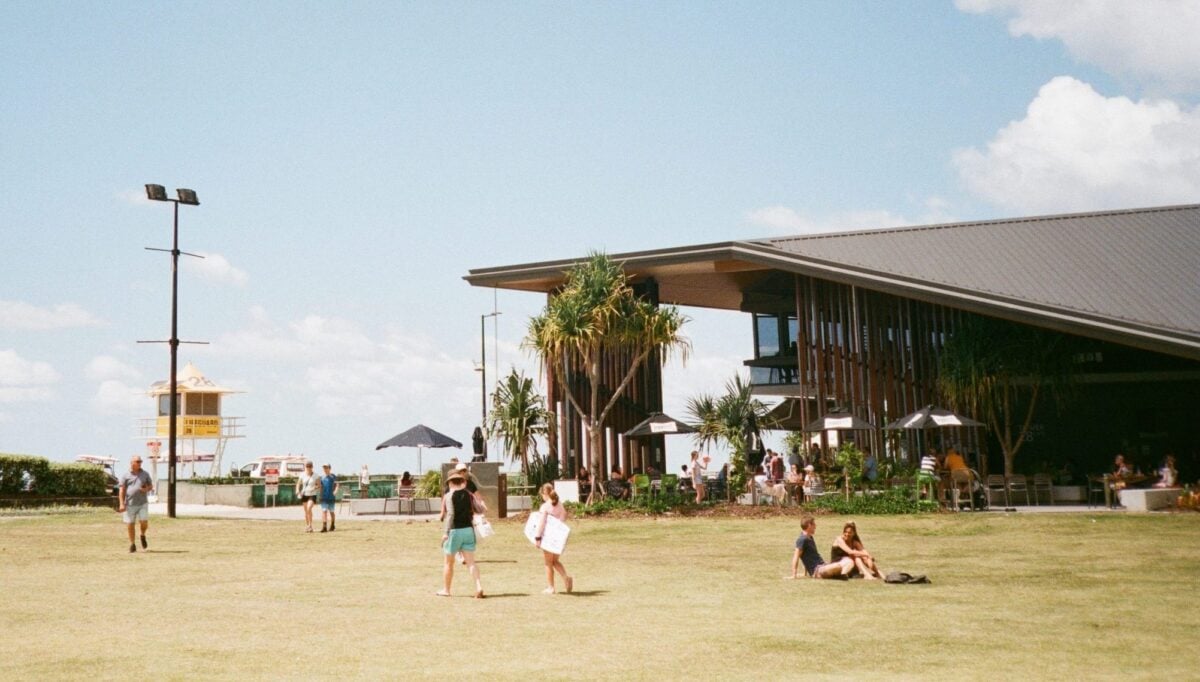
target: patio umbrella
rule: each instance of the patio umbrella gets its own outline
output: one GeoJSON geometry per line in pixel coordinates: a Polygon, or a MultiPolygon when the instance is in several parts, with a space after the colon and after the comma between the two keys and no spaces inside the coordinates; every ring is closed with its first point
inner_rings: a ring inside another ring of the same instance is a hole
{"type": "Polygon", "coordinates": [[[633,438],[660,435],[695,433],[696,429],[685,423],[662,413],[655,413],[624,433],[625,436],[633,438]]]}
{"type": "Polygon", "coordinates": [[[834,411],[823,416],[807,425],[802,431],[809,432],[817,432],[831,430],[839,431],[844,430],[876,430],[875,426],[849,412],[841,411],[834,411]]]}
{"type": "Polygon", "coordinates": [[[954,427],[977,427],[984,426],[981,422],[959,415],[949,410],[938,408],[928,405],[922,409],[896,420],[884,427],[885,430],[918,429],[954,427]]]}
{"type": "Polygon", "coordinates": [[[418,472],[422,469],[421,456],[424,447],[437,448],[451,447],[456,448],[462,448],[462,444],[455,440],[422,424],[419,424],[376,446],[376,451],[388,447],[418,447],[418,472]]]}

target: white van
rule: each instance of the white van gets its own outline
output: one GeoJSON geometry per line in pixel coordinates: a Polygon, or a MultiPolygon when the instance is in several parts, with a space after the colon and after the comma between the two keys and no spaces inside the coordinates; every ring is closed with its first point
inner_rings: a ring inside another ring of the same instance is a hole
{"type": "Polygon", "coordinates": [[[260,479],[265,477],[265,469],[277,469],[280,477],[296,477],[304,473],[306,464],[312,460],[302,455],[298,456],[288,455],[274,455],[261,457],[237,469],[241,476],[260,479]]]}

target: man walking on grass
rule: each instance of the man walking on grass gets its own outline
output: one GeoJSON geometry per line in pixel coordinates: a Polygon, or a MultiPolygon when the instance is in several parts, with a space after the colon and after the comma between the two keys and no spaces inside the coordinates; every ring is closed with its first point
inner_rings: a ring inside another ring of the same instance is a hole
{"type": "Polygon", "coordinates": [[[335,520],[336,496],[340,486],[336,477],[331,472],[331,465],[326,463],[323,467],[324,474],[320,477],[320,501],[323,524],[321,533],[335,531],[335,520]]]}
{"type": "Polygon", "coordinates": [[[130,462],[130,471],[121,478],[119,485],[119,510],[123,515],[123,520],[126,525],[130,543],[129,552],[135,554],[137,547],[135,541],[135,523],[140,524],[140,542],[143,549],[148,547],[146,536],[148,525],[148,506],[147,493],[153,490],[153,482],[149,474],[141,467],[142,461],[139,455],[134,455],[130,462]]]}

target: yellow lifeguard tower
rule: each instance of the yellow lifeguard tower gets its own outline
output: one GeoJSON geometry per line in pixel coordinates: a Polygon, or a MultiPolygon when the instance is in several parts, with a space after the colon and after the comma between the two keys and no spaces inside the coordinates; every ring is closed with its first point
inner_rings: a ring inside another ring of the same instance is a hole
{"type": "MultiPolygon", "coordinates": [[[[228,440],[245,437],[243,417],[224,416],[221,411],[224,396],[242,392],[219,386],[205,376],[190,361],[176,376],[179,403],[177,409],[176,428],[178,446],[176,456],[178,465],[190,464],[190,471],[194,476],[197,463],[211,463],[210,476],[220,476],[223,453],[228,440]]],[[[169,437],[169,418],[171,406],[169,401],[170,381],[165,380],[153,383],[147,394],[156,399],[157,416],[138,420],[139,438],[146,440],[148,457],[153,465],[166,460],[167,454],[161,452],[162,439],[169,437]]]]}

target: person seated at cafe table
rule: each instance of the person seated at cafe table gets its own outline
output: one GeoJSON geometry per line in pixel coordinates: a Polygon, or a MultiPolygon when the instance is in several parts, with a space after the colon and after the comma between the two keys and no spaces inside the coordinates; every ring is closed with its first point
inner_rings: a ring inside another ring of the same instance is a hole
{"type": "Polygon", "coordinates": [[[625,478],[619,467],[614,467],[611,472],[610,478],[607,483],[607,490],[608,494],[611,498],[620,500],[629,499],[631,492],[631,487],[629,482],[625,478]]]}
{"type": "Polygon", "coordinates": [[[1163,464],[1158,471],[1160,478],[1153,486],[1157,488],[1168,488],[1175,487],[1178,479],[1178,473],[1176,469],[1176,459],[1174,454],[1168,453],[1165,457],[1163,464]]]}
{"type": "Polygon", "coordinates": [[[948,451],[944,461],[944,465],[945,469],[951,472],[960,469],[968,469],[965,459],[953,446],[948,451]]]}
{"type": "Polygon", "coordinates": [[[1114,460],[1112,473],[1110,473],[1111,485],[1114,490],[1118,490],[1126,487],[1128,480],[1133,474],[1132,470],[1127,463],[1123,454],[1118,453],[1114,460]]]}

